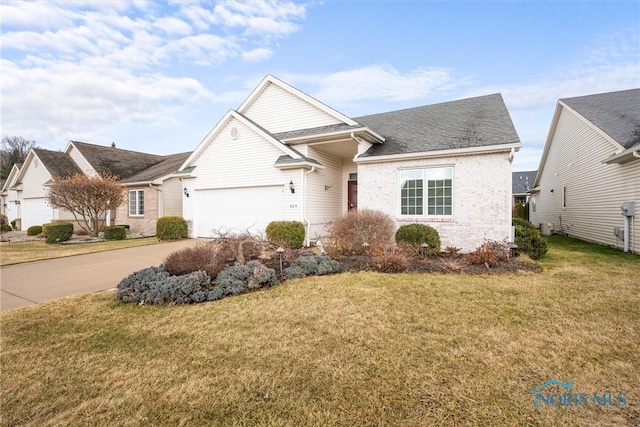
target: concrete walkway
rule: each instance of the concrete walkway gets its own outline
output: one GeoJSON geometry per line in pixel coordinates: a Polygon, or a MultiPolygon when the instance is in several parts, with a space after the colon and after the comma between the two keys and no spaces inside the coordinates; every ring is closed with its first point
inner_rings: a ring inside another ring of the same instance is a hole
{"type": "Polygon", "coordinates": [[[115,288],[122,279],[133,272],[147,267],[160,265],[167,255],[181,248],[196,244],[199,240],[187,239],[174,242],[167,242],[151,245],[33,262],[0,267],[0,311],[4,312],[58,298],[84,293],[103,291],[115,288]]]}

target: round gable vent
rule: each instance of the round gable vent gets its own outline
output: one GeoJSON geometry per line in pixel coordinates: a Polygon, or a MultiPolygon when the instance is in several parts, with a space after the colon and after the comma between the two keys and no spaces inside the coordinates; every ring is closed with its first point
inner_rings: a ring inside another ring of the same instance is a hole
{"type": "Polygon", "coordinates": [[[235,127],[232,127],[230,131],[231,138],[234,140],[238,138],[239,136],[239,129],[235,127]]]}

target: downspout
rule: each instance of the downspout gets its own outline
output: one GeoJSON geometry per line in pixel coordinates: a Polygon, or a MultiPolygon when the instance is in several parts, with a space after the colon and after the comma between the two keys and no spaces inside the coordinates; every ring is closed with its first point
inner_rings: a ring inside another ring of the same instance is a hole
{"type": "Polygon", "coordinates": [[[310,226],[311,224],[307,217],[307,177],[310,173],[315,172],[315,165],[310,170],[304,173],[303,178],[303,220],[305,223],[306,230],[305,237],[305,247],[310,247],[310,226]]]}

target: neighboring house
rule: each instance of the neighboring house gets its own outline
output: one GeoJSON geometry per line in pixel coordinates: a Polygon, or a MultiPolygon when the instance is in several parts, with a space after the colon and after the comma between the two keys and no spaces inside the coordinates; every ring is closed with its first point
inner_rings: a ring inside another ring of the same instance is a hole
{"type": "Polygon", "coordinates": [[[74,220],[70,213],[51,208],[47,201],[47,186],[56,179],[68,177],[82,172],[71,158],[63,152],[35,148],[30,150],[10,189],[16,192],[15,200],[17,201],[16,220],[17,229],[25,230],[34,225],[40,225],[58,220],[74,220]]]}
{"type": "Polygon", "coordinates": [[[30,151],[23,165],[9,189],[16,192],[15,199],[18,208],[15,214],[21,221],[21,229],[25,230],[30,226],[59,220],[74,221],[72,213],[50,208],[47,202],[46,188],[56,179],[80,173],[90,176],[102,175],[106,173],[119,177],[128,191],[125,205],[105,214],[105,221],[107,225],[128,224],[132,232],[155,235],[155,223],[158,217],[168,213],[180,215],[182,210],[181,186],[177,178],[171,180],[170,175],[176,172],[180,164],[188,157],[189,153],[164,156],[143,153],[111,147],[107,147],[75,141],[70,141],[64,152],[35,149],[30,151]]]}
{"type": "Polygon", "coordinates": [[[537,171],[521,171],[521,172],[512,172],[512,189],[513,203],[514,207],[518,203],[524,205],[529,201],[530,191],[533,187],[537,171]]]}
{"type": "Polygon", "coordinates": [[[530,202],[530,220],[544,232],[561,232],[581,239],[621,248],[624,242],[613,233],[615,228],[624,228],[625,218],[621,213],[621,207],[626,201],[635,203],[635,215],[628,218],[629,250],[640,254],[640,228],[637,223],[640,201],[640,88],[600,94],[562,99],[558,101],[542,156],[530,202]]]}
{"type": "Polygon", "coordinates": [[[507,240],[511,234],[511,161],[521,144],[501,96],[497,94],[357,118],[348,117],[270,75],[262,81],[237,110],[231,110],[220,120],[180,168],[184,190],[183,215],[190,223],[190,237],[213,237],[217,231],[230,230],[260,232],[273,220],[298,220],[305,224],[307,241],[326,235],[326,225],[353,209],[369,208],[382,211],[392,216],[398,224],[422,223],[434,226],[441,235],[443,246],[455,246],[469,252],[488,240],[507,240]]]}
{"type": "Polygon", "coordinates": [[[7,178],[3,183],[0,192],[0,203],[2,210],[2,214],[7,216],[9,223],[19,217],[18,215],[19,209],[19,202],[17,196],[17,192],[14,187],[15,181],[19,173],[23,163],[18,163],[13,165],[7,178]]]}

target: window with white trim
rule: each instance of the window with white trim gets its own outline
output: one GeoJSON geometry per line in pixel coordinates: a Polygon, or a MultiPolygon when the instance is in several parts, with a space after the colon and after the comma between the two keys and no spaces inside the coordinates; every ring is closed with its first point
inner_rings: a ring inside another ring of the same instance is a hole
{"type": "Polygon", "coordinates": [[[403,170],[399,171],[400,179],[400,216],[451,216],[453,212],[453,167],[443,167],[441,168],[434,168],[403,170]]]}
{"type": "Polygon", "coordinates": [[[129,216],[144,216],[144,190],[129,190],[129,216]]]}

